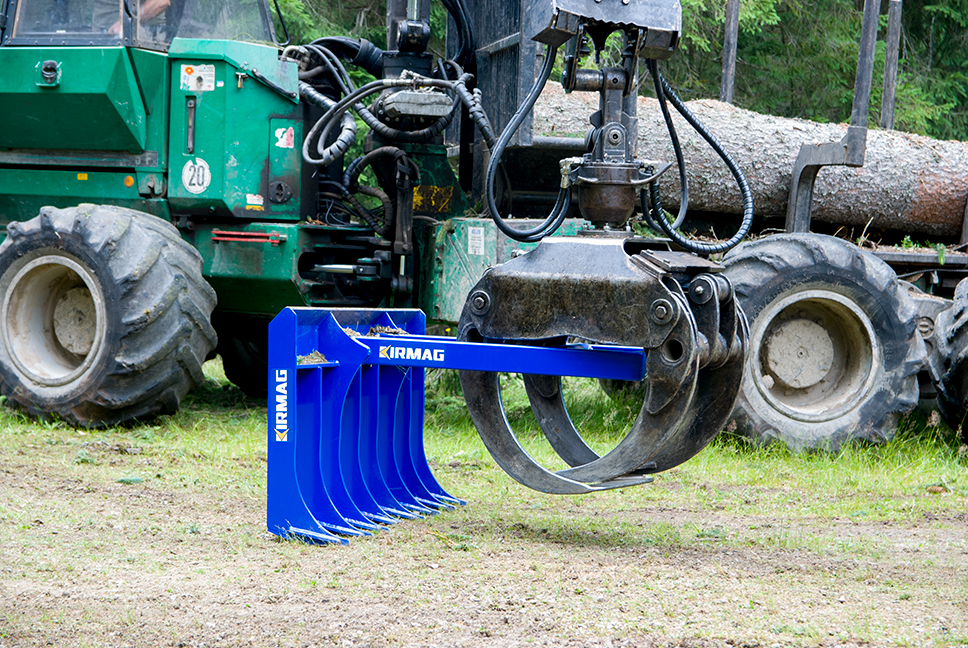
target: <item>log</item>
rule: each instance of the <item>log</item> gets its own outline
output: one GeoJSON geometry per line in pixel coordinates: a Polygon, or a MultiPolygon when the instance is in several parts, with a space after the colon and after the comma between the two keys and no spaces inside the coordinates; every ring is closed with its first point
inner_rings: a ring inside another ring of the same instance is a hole
{"type": "MultiPolygon", "coordinates": [[[[868,130],[866,164],[861,168],[831,166],[821,169],[814,188],[813,220],[856,227],[958,238],[965,217],[968,186],[968,143],[937,140],[904,132],[868,130]]],[[[721,142],[746,175],[753,193],[755,214],[785,218],[793,164],[802,145],[841,141],[847,129],[847,124],[827,124],[760,114],[713,100],[693,100],[686,104],[721,142]]],[[[687,166],[691,210],[735,214],[742,214],[742,200],[735,182],[725,165],[700,136],[671,108],[687,166]]],[[[549,83],[535,107],[533,135],[583,137],[588,127],[588,116],[598,108],[598,95],[593,93],[564,93],[558,84],[549,83]]],[[[673,163],[674,153],[656,100],[640,96],[637,106],[639,123],[638,158],[673,163]]],[[[670,210],[678,210],[679,192],[678,176],[674,166],[662,178],[663,205],[670,210]]]]}

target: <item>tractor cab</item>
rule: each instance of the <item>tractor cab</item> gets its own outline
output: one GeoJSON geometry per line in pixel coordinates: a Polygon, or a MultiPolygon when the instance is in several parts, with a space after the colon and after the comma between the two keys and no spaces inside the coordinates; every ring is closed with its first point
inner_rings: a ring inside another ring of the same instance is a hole
{"type": "Polygon", "coordinates": [[[45,46],[54,45],[77,46],[102,46],[123,45],[165,52],[175,37],[201,39],[275,43],[275,35],[270,12],[266,0],[91,0],[10,0],[5,13],[0,13],[3,45],[45,46]]]}

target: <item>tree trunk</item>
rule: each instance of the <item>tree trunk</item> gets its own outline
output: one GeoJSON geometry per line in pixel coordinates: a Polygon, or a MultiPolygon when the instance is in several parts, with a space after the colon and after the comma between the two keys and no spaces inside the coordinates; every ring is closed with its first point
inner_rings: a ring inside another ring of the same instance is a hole
{"type": "MultiPolygon", "coordinates": [[[[968,186],[968,144],[897,132],[868,130],[866,162],[864,168],[824,167],[815,182],[812,217],[822,222],[938,236],[959,236],[962,230],[968,186]]],[[[826,124],[759,114],[713,100],[688,101],[687,106],[718,139],[742,169],[753,192],[755,214],[785,218],[792,168],[801,145],[841,141],[846,132],[847,124],[826,124]]],[[[734,178],[713,150],[670,106],[687,166],[691,210],[741,214],[742,200],[734,178]]],[[[534,136],[585,136],[589,115],[598,109],[598,95],[591,93],[564,94],[559,85],[549,83],[535,109],[534,136]]],[[[638,158],[666,163],[675,161],[670,139],[655,99],[640,97],[638,103],[638,158]]],[[[662,178],[663,205],[670,210],[678,209],[679,195],[678,175],[674,165],[662,178]]]]}

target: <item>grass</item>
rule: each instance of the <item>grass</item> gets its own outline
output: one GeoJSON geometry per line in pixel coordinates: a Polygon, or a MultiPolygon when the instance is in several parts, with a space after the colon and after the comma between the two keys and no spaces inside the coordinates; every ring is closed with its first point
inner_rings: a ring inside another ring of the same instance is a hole
{"type": "MultiPolygon", "coordinates": [[[[793,519],[915,520],[931,512],[956,506],[964,509],[968,495],[968,459],[953,433],[943,426],[929,426],[922,415],[906,418],[893,441],[880,445],[852,445],[837,453],[792,453],[779,446],[756,447],[737,437],[722,434],[693,459],[670,471],[657,475],[654,485],[592,495],[560,498],[516,487],[491,460],[468,416],[454,371],[429,376],[424,446],[433,468],[450,492],[469,500],[502,502],[493,515],[500,517],[502,509],[527,511],[507,524],[527,521],[538,533],[575,541],[595,531],[594,516],[576,524],[574,512],[640,508],[658,505],[747,516],[777,516],[793,519]]],[[[56,422],[33,422],[12,411],[0,409],[0,450],[24,454],[39,447],[55,451],[64,470],[124,485],[151,484],[229,492],[256,499],[265,497],[265,403],[248,399],[227,383],[217,361],[206,364],[207,382],[187,398],[180,412],[148,425],[84,432],[56,422]]],[[[634,418],[639,402],[633,397],[615,402],[606,397],[593,380],[568,379],[565,384],[566,401],[574,421],[592,447],[601,454],[616,444],[634,418]]],[[[563,465],[543,437],[530,411],[520,378],[512,376],[501,380],[507,416],[525,448],[545,466],[556,468],[563,465]]],[[[681,528],[674,532],[651,528],[642,539],[647,544],[674,538],[679,543],[731,541],[714,530],[681,528]]]]}
{"type": "MultiPolygon", "coordinates": [[[[910,574],[937,572],[937,547],[910,547],[911,553],[898,557],[896,530],[915,527],[943,533],[968,504],[968,460],[952,432],[917,415],[907,418],[893,441],[879,446],[851,445],[836,455],[789,452],[777,446],[757,447],[723,434],[689,462],[657,476],[653,485],[574,497],[558,497],[530,491],[509,479],[489,456],[470,421],[453,372],[433,374],[428,378],[425,447],[434,472],[446,490],[470,502],[458,511],[400,525],[373,538],[354,540],[349,547],[312,547],[264,539],[266,449],[265,406],[228,385],[217,361],[206,364],[207,383],[187,398],[180,413],[143,426],[82,432],[57,422],[33,422],[7,409],[0,409],[0,466],[25,475],[0,498],[0,567],[4,578],[30,581],[108,579],[129,568],[148,574],[182,573],[216,579],[225,567],[199,558],[172,566],[172,555],[215,546],[220,559],[246,558],[267,582],[284,575],[287,589],[382,603],[391,592],[419,610],[451,600],[455,579],[463,580],[484,611],[516,619],[538,608],[557,621],[560,635],[623,636],[657,633],[683,637],[728,636],[769,644],[817,645],[832,637],[895,645],[956,645],[940,634],[912,635],[906,617],[884,605],[904,605],[936,615],[931,601],[968,607],[968,582],[933,583],[910,574]],[[169,493],[183,494],[186,501],[237,512],[242,501],[245,519],[216,524],[190,510],[166,510],[169,493]],[[176,553],[140,551],[127,545],[135,540],[148,547],[179,547],[176,553]],[[104,494],[101,508],[79,508],[78,501],[100,501],[90,493],[104,494]],[[785,597],[795,596],[806,612],[788,612],[785,597]],[[898,572],[902,557],[912,571],[898,572]]],[[[610,401],[592,380],[566,380],[565,389],[569,411],[590,444],[602,453],[615,444],[636,414],[639,400],[610,401]]],[[[524,446],[545,465],[558,465],[529,410],[520,379],[510,375],[502,381],[506,411],[524,446]]],[[[503,633],[502,627],[481,620],[480,637],[503,633]]],[[[968,538],[947,539],[955,554],[968,552],[968,538]]]]}

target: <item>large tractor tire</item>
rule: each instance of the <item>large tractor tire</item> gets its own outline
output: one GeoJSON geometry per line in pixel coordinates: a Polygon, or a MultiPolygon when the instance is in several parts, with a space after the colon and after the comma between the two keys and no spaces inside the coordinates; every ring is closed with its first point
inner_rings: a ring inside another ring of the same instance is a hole
{"type": "Polygon", "coordinates": [[[8,224],[6,238],[0,247],[0,392],[12,403],[32,416],[56,415],[76,426],[97,427],[134,422],[177,411],[182,396],[203,381],[202,364],[217,342],[210,318],[217,296],[201,275],[201,259],[197,251],[180,238],[176,228],[156,217],[122,208],[86,204],[67,209],[43,208],[39,216],[27,222],[8,224]]]}
{"type": "Polygon", "coordinates": [[[759,443],[780,442],[794,450],[813,449],[837,450],[845,442],[860,440],[879,442],[893,437],[899,416],[918,404],[919,392],[917,375],[925,362],[925,345],[917,329],[918,310],[891,268],[876,257],[841,239],[815,234],[784,234],[741,245],[728,254],[723,263],[751,327],[750,346],[740,396],[729,427],[759,443]]]}
{"type": "Polygon", "coordinates": [[[962,280],[956,287],[952,308],[945,312],[939,317],[938,324],[944,334],[947,345],[947,356],[942,377],[938,385],[937,405],[943,419],[951,429],[959,432],[963,441],[968,444],[968,428],[965,424],[968,417],[968,280],[962,280]]]}

